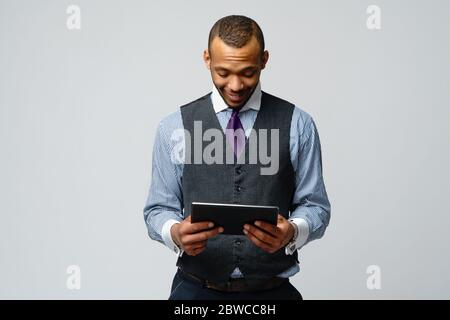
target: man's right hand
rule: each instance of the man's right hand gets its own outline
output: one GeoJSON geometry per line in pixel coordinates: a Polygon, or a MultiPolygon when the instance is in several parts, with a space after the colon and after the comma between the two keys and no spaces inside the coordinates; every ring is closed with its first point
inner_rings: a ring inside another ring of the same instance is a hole
{"type": "Polygon", "coordinates": [[[218,227],[211,229],[214,226],[212,222],[203,222],[191,223],[191,217],[190,215],[179,223],[174,224],[170,230],[172,238],[177,245],[187,254],[191,256],[195,256],[202,252],[205,249],[208,238],[209,239],[224,231],[222,227],[218,227]]]}

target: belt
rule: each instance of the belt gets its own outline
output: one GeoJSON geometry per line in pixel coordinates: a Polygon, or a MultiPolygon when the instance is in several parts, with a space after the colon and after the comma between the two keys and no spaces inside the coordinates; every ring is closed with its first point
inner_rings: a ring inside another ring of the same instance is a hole
{"type": "Polygon", "coordinates": [[[182,277],[188,280],[198,283],[207,288],[219,291],[226,292],[245,292],[267,290],[275,288],[280,286],[289,280],[288,278],[274,277],[264,280],[250,281],[244,278],[238,278],[236,279],[230,278],[227,282],[218,284],[205,279],[202,279],[179,268],[179,272],[182,277]]]}

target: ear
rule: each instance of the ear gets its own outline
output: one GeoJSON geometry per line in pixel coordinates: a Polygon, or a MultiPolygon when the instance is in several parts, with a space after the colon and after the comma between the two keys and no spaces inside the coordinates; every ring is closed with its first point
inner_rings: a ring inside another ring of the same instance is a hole
{"type": "Polygon", "coordinates": [[[265,50],[262,57],[262,68],[260,69],[264,69],[269,58],[269,52],[266,50],[265,50]]]}
{"type": "Polygon", "coordinates": [[[210,57],[208,49],[205,49],[203,55],[203,59],[208,70],[210,70],[210,67],[211,57],[210,57]]]}

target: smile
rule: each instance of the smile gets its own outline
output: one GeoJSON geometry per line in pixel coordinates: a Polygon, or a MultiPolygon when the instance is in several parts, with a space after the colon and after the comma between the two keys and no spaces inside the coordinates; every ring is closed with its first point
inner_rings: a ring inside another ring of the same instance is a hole
{"type": "Polygon", "coordinates": [[[229,94],[229,93],[227,94],[231,101],[232,100],[234,102],[238,102],[242,100],[243,100],[244,96],[243,95],[229,94]]]}

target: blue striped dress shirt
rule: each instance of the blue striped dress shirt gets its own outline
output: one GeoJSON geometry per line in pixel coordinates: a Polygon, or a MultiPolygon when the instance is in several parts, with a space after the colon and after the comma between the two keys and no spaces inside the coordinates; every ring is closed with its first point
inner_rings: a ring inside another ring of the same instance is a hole
{"type": "MultiPolygon", "coordinates": [[[[297,226],[298,232],[294,250],[298,250],[308,242],[322,237],[329,222],[331,210],[323,179],[322,171],[321,147],[317,129],[311,116],[296,106],[292,115],[290,135],[290,155],[295,174],[295,190],[293,201],[294,210],[289,219],[297,226]]],[[[174,152],[183,154],[183,150],[175,150],[176,146],[184,146],[184,142],[174,138],[174,133],[183,129],[181,111],[179,109],[161,120],[157,129],[153,152],[152,175],[150,187],[144,209],[144,217],[150,238],[162,243],[177,253],[182,254],[171,237],[170,229],[174,223],[180,222],[183,218],[181,178],[183,174],[183,161],[173,161],[174,152]]],[[[239,116],[248,138],[259,110],[261,101],[261,86],[259,82],[251,97],[240,111],[239,116]]],[[[233,111],[224,101],[214,85],[211,98],[214,109],[224,131],[233,111]]],[[[301,269],[296,265],[278,276],[287,277],[293,276],[301,269]]],[[[238,268],[230,276],[235,277],[243,276],[238,268]]],[[[294,253],[286,248],[286,254],[294,253]]]]}

